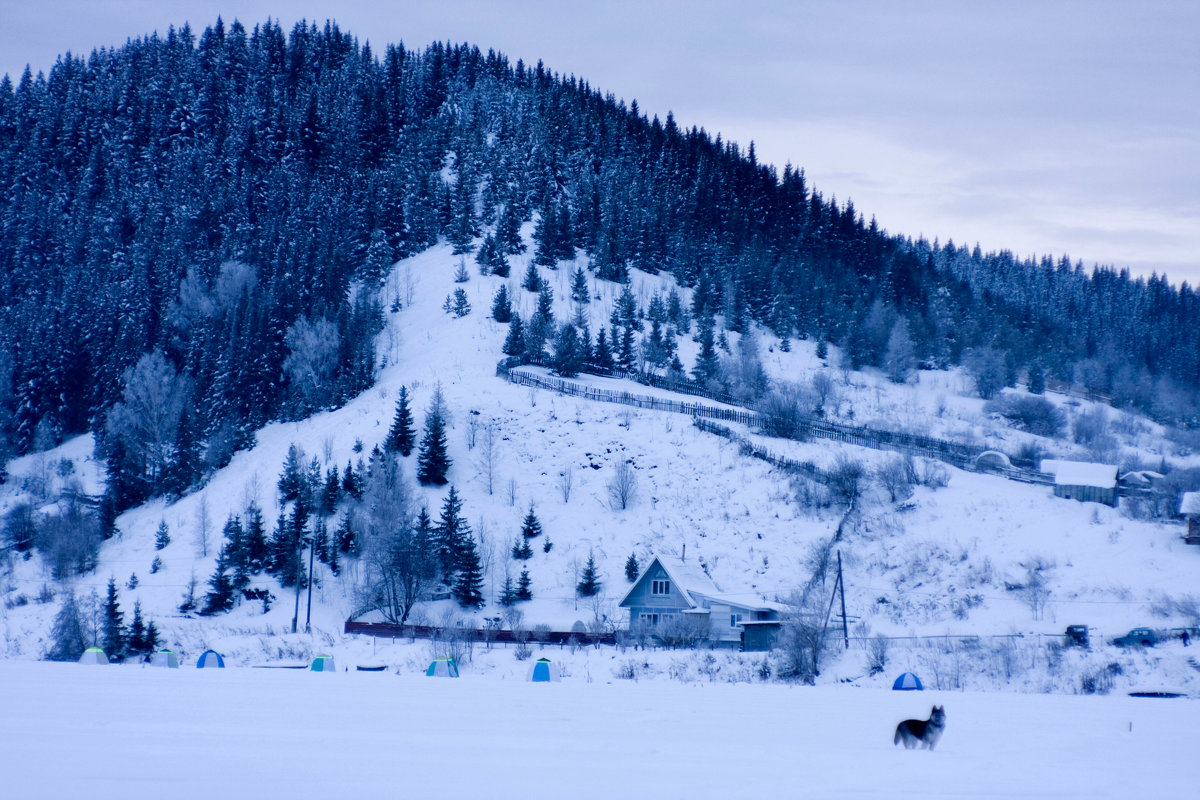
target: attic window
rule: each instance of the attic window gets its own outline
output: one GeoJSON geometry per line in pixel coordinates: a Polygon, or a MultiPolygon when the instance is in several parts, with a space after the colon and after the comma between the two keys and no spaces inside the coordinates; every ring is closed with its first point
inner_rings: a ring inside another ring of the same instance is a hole
{"type": "Polygon", "coordinates": [[[664,596],[670,594],[670,584],[669,580],[651,580],[651,594],[657,596],[664,596]]]}

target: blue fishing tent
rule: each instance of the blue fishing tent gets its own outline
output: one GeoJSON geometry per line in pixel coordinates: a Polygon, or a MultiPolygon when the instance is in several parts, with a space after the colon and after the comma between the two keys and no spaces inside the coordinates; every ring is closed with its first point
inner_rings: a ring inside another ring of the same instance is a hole
{"type": "Polygon", "coordinates": [[[199,658],[196,663],[197,668],[225,668],[224,660],[221,655],[212,650],[206,650],[199,658]]]}
{"type": "Polygon", "coordinates": [[[531,666],[528,680],[531,682],[559,682],[561,679],[559,672],[558,667],[546,658],[540,658],[531,666]]]}
{"type": "Polygon", "coordinates": [[[459,671],[456,662],[452,659],[442,659],[434,659],[430,664],[426,672],[426,676],[435,677],[451,677],[455,678],[459,677],[459,671]]]}
{"type": "Polygon", "coordinates": [[[900,675],[895,681],[893,685],[893,690],[902,691],[919,691],[923,690],[923,686],[919,678],[911,672],[907,672],[900,675]]]}

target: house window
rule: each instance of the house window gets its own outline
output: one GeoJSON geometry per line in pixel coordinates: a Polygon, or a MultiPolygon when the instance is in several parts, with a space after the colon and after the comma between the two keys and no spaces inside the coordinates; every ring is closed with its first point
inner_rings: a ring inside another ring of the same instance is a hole
{"type": "Polygon", "coordinates": [[[642,625],[649,626],[656,626],[659,620],[659,615],[656,613],[641,613],[639,616],[639,621],[642,625]]]}
{"type": "Polygon", "coordinates": [[[736,628],[742,621],[742,614],[738,613],[731,614],[731,623],[730,628],[736,628]]]}
{"type": "Polygon", "coordinates": [[[670,594],[670,584],[669,580],[652,580],[651,585],[651,594],[655,596],[664,596],[670,594]]]}

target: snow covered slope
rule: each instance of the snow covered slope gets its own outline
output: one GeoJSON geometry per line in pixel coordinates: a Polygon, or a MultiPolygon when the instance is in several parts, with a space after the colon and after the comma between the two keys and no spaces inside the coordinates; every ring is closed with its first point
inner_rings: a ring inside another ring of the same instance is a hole
{"type": "MultiPolygon", "coordinates": [[[[806,508],[788,476],[738,452],[736,445],[695,428],[687,416],[594,402],[513,385],[495,374],[507,328],[488,314],[500,278],[480,275],[469,262],[470,282],[454,284],[459,258],[441,246],[397,264],[384,289],[389,324],[379,338],[380,374],[376,386],[339,409],[295,423],[272,423],[258,432],[255,448],[239,453],[199,491],[173,502],[154,501],[120,516],[120,535],[102,545],[99,569],[73,584],[82,596],[116,578],[127,622],[135,599],[186,659],[214,646],[241,663],[307,657],[326,648],[361,654],[364,643],[342,638],[342,622],[356,610],[353,564],[337,579],[319,564],[310,635],[290,635],[295,598],[267,577],[257,581],[277,596],[268,614],[255,602],[214,618],[185,617],[175,609],[193,575],[200,595],[212,571],[225,518],[256,502],[270,525],[278,514],[277,481],[289,444],[338,467],[366,455],[386,436],[400,387],[407,386],[418,427],[438,383],[450,410],[450,475],[489,566],[484,609],[467,615],[446,601],[419,606],[413,620],[439,624],[451,613],[470,626],[502,613],[495,603],[508,551],[531,504],[554,548],[528,561],[535,599],[522,605],[525,624],[559,628],[601,617],[625,621],[615,604],[627,587],[623,567],[631,552],[645,565],[651,553],[702,563],[721,590],[784,597],[809,578],[814,547],[828,542],[843,516],[838,508],[806,508]],[[637,477],[636,499],[626,510],[613,510],[606,485],[619,462],[629,462],[637,477]],[[576,600],[573,586],[590,553],[605,583],[600,602],[576,600]],[[490,489],[477,434],[482,424],[494,424],[499,435],[490,489]],[[474,310],[458,320],[441,310],[447,295],[461,286],[474,310]],[[156,553],[153,533],[164,520],[171,530],[172,544],[156,553]],[[164,567],[148,571],[157,554],[164,567]]],[[[863,639],[882,633],[895,638],[892,657],[943,669],[955,662],[959,685],[1001,686],[1009,679],[1028,689],[1078,690],[1079,674],[1118,662],[1129,685],[1143,679],[1199,687],[1178,643],[1145,654],[1100,650],[1070,667],[1076,674],[1055,673],[1043,654],[1035,669],[1004,670],[1006,641],[1026,646],[1076,623],[1092,625],[1103,639],[1136,625],[1181,626],[1185,618],[1153,616],[1164,595],[1180,599],[1195,591],[1200,549],[1183,546],[1178,525],[1135,521],[1110,508],[1053,498],[1050,489],[947,468],[948,486],[937,490],[922,487],[901,503],[873,490],[838,546],[845,562],[848,613],[859,620],[853,634],[863,639]],[[983,640],[984,655],[948,652],[936,639],[899,638],[941,635],[1010,637],[983,640]],[[1048,591],[1038,608],[1012,586],[1023,583],[1032,564],[1041,568],[1048,591]]],[[[831,375],[837,397],[829,412],[843,421],[899,427],[1011,450],[1029,438],[986,416],[958,372],[920,374],[918,383],[899,387],[880,375],[845,371],[817,358],[812,342],[794,342],[786,353],[775,339],[757,333],[763,364],[774,379],[808,383],[818,371],[831,375]]],[[[58,600],[38,603],[38,595],[58,591],[37,557],[13,562],[4,582],[3,653],[14,658],[41,658],[58,600]]],[[[31,496],[53,497],[61,484],[76,477],[92,492],[101,478],[86,438],[12,463],[2,511],[31,496]],[[55,469],[66,457],[75,473],[62,478],[55,469]]],[[[844,457],[877,466],[894,455],[852,446],[770,440],[742,430],[777,453],[827,466],[844,457]]],[[[1124,445],[1148,460],[1177,455],[1149,423],[1127,424],[1124,445]]],[[[620,286],[592,280],[591,331],[607,326],[620,286]]],[[[541,273],[554,289],[558,319],[570,319],[569,282],[574,263],[541,273]]],[[[532,312],[537,297],[519,287],[527,257],[514,258],[508,289],[524,319],[532,312]]],[[[633,273],[632,289],[641,304],[674,285],[670,276],[633,273]]],[[[845,654],[827,678],[866,678],[862,647],[845,654]]],[[[446,489],[414,488],[436,519],[446,489]]],[[[698,346],[687,336],[680,338],[680,359],[690,367],[698,346]]],[[[304,627],[306,597],[299,600],[300,629],[304,627]]],[[[407,476],[415,474],[415,455],[405,461],[407,476]]],[[[635,394],[653,390],[627,383],[635,394]]]]}

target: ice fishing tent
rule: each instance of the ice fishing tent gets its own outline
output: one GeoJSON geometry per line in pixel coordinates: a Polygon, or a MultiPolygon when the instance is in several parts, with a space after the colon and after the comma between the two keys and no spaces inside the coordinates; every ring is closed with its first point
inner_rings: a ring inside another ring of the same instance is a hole
{"type": "Polygon", "coordinates": [[[92,664],[107,665],[109,662],[106,655],[101,648],[93,647],[85,650],[77,663],[84,664],[92,664]]]}
{"type": "Polygon", "coordinates": [[[546,658],[540,658],[531,666],[528,679],[531,682],[558,682],[561,680],[558,668],[553,662],[546,658]]]}
{"type": "Polygon", "coordinates": [[[459,677],[459,671],[456,662],[452,659],[435,659],[430,664],[426,672],[426,676],[435,677],[451,677],[455,678],[459,677]]]}
{"type": "Polygon", "coordinates": [[[180,666],[177,654],[166,648],[155,653],[151,662],[151,666],[157,667],[176,668],[180,666]]]}
{"type": "Polygon", "coordinates": [[[205,651],[198,659],[196,666],[201,669],[210,668],[225,668],[224,660],[221,655],[210,649],[205,651]]]}
{"type": "Polygon", "coordinates": [[[311,671],[324,672],[332,672],[336,671],[334,659],[332,656],[324,655],[319,655],[312,660],[311,671]]]}
{"type": "Polygon", "coordinates": [[[907,672],[900,675],[895,681],[893,685],[893,690],[902,691],[919,691],[923,690],[923,686],[919,678],[911,672],[907,672]]]}

